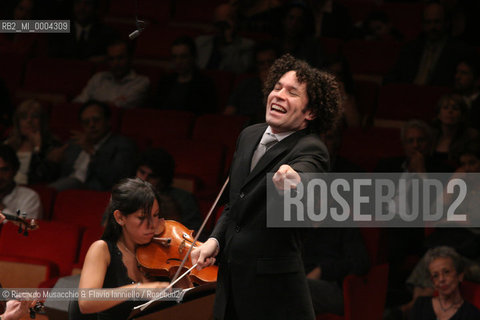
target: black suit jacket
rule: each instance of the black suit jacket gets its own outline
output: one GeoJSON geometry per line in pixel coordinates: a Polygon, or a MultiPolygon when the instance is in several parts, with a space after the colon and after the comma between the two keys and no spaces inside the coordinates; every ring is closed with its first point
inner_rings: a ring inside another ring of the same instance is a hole
{"type": "Polygon", "coordinates": [[[242,319],[313,319],[314,315],[304,273],[301,252],[302,248],[301,229],[273,228],[266,228],[266,215],[267,201],[282,201],[280,196],[267,198],[267,173],[277,171],[281,165],[288,164],[298,172],[325,172],[328,168],[328,154],[326,148],[317,135],[309,133],[305,130],[297,131],[276,144],[264,154],[254,169],[250,173],[251,157],[268,125],[258,124],[247,128],[241,134],[237,143],[237,148],[231,169],[229,188],[229,201],[212,234],[220,243],[219,270],[214,314],[217,319],[224,319],[227,311],[227,304],[234,305],[237,316],[242,319]]]}
{"type": "MultiPolygon", "coordinates": [[[[87,171],[85,184],[86,188],[93,190],[110,191],[113,186],[123,178],[133,175],[135,168],[135,155],[136,151],[135,146],[132,141],[120,135],[112,134],[101,146],[91,158],[87,171]]],[[[75,171],[74,166],[77,158],[82,151],[81,146],[71,141],[66,149],[64,153],[64,159],[62,163],[61,177],[68,177],[75,171]]]]}
{"type": "MultiPolygon", "coordinates": [[[[461,41],[453,38],[449,38],[446,43],[438,59],[428,83],[430,85],[445,86],[449,86],[453,84],[456,67],[458,63],[461,59],[473,56],[473,50],[461,41]]],[[[426,39],[422,36],[404,46],[401,51],[398,59],[393,69],[385,78],[385,82],[404,82],[413,83],[418,72],[426,43],[426,39]]]]}

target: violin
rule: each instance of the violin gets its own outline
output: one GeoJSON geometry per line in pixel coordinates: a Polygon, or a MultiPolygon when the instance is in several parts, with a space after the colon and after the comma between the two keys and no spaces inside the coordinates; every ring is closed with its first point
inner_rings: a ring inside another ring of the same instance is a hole
{"type": "MultiPolygon", "coordinates": [[[[165,220],[165,227],[163,231],[151,241],[148,245],[140,246],[136,249],[136,257],[140,268],[147,276],[160,277],[168,277],[178,270],[194,242],[193,231],[188,229],[179,222],[172,220],[165,220]]],[[[217,279],[218,266],[210,266],[201,270],[193,269],[189,276],[191,283],[201,285],[211,283],[215,283],[217,279]]],[[[187,270],[193,266],[189,254],[182,268],[182,272],[187,270]]],[[[197,241],[194,247],[203,243],[197,241]]]]}
{"type": "Polygon", "coordinates": [[[28,236],[28,231],[31,230],[35,230],[39,227],[36,222],[35,219],[27,219],[21,216],[26,216],[26,213],[24,213],[20,214],[20,210],[17,210],[16,215],[7,214],[3,212],[0,209],[0,213],[8,220],[19,226],[18,233],[23,233],[24,236],[28,236]]]}
{"type": "MultiPolygon", "coordinates": [[[[45,307],[43,303],[38,301],[35,301],[35,304],[29,308],[29,315],[31,319],[35,319],[37,313],[42,314],[46,313],[45,312],[45,307]]],[[[0,303],[0,315],[2,315],[6,310],[6,302],[5,300],[1,300],[0,303]]],[[[1,283],[0,285],[0,289],[2,289],[1,283]]]]}

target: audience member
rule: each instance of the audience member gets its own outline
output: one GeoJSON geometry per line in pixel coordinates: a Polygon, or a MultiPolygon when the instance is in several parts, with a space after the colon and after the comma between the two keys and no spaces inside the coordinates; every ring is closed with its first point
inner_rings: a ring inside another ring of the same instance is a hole
{"type": "Polygon", "coordinates": [[[470,126],[480,131],[480,91],[479,87],[480,75],[480,66],[476,59],[463,59],[457,66],[454,81],[454,91],[462,96],[466,104],[469,111],[468,121],[470,126]]]}
{"type": "Polygon", "coordinates": [[[192,194],[184,190],[172,186],[174,174],[175,163],[173,158],[169,153],[159,148],[150,150],[142,154],[137,168],[136,177],[151,183],[158,192],[162,201],[160,210],[165,218],[179,221],[189,229],[197,231],[202,222],[202,217],[196,201],[192,194]]]}
{"type": "MultiPolygon", "coordinates": [[[[375,171],[379,172],[404,174],[409,173],[442,172],[448,172],[452,170],[432,158],[433,139],[432,130],[427,124],[422,121],[416,120],[409,120],[403,127],[401,131],[401,139],[404,150],[404,156],[389,158],[385,158],[380,160],[375,171]]],[[[390,264],[389,279],[389,287],[392,292],[400,293],[404,291],[404,282],[407,275],[402,267],[407,256],[412,255],[420,254],[422,250],[419,244],[423,242],[424,238],[424,231],[420,228],[388,228],[387,250],[388,254],[387,259],[390,264]]],[[[406,175],[405,179],[409,180],[410,176],[406,175]]]]}
{"type": "Polygon", "coordinates": [[[239,30],[247,32],[251,32],[271,34],[278,32],[276,29],[278,22],[281,18],[283,8],[282,5],[282,1],[276,0],[244,0],[242,1],[230,1],[235,11],[238,18],[238,22],[239,30]]]}
{"type": "Polygon", "coordinates": [[[213,113],[217,110],[217,99],[215,85],[212,79],[200,71],[195,65],[196,49],[194,40],[185,36],[177,38],[172,44],[171,49],[171,58],[174,69],[174,72],[160,79],[159,88],[155,101],[156,107],[164,109],[169,109],[190,111],[196,114],[213,113]]]}
{"type": "Polygon", "coordinates": [[[14,124],[6,143],[14,149],[20,162],[20,166],[15,177],[15,183],[24,185],[29,184],[51,182],[56,179],[59,173],[59,167],[54,158],[54,154],[60,151],[56,148],[61,148],[61,144],[51,133],[48,126],[48,116],[40,103],[35,100],[26,100],[19,105],[16,110],[14,116],[14,124]]]}
{"type": "Polygon", "coordinates": [[[357,29],[358,37],[367,40],[390,41],[402,41],[404,37],[399,30],[392,26],[392,23],[386,12],[381,10],[375,9],[369,13],[367,17],[361,24],[357,29]]]}
{"type": "Polygon", "coordinates": [[[402,127],[401,134],[401,139],[404,150],[404,156],[389,158],[385,158],[380,160],[375,170],[377,172],[447,172],[451,171],[451,168],[446,167],[432,158],[433,138],[432,130],[425,122],[418,120],[410,120],[402,127]]]}
{"type": "Polygon", "coordinates": [[[132,57],[133,53],[130,44],[123,40],[111,40],[107,47],[107,53],[109,70],[96,73],[88,82],[81,94],[74,99],[74,102],[84,103],[90,100],[96,100],[113,104],[122,108],[130,108],[141,107],[147,98],[149,91],[150,82],[148,78],[137,74],[132,68],[132,57]]]}
{"type": "MultiPolygon", "coordinates": [[[[46,55],[48,48],[47,39],[44,34],[38,33],[0,33],[0,51],[5,52],[11,52],[28,56],[35,56],[46,55]]],[[[38,14],[38,9],[40,6],[37,0],[16,0],[13,9],[8,8],[13,13],[9,16],[5,17],[6,19],[19,20],[26,20],[39,19],[38,14]]]]}
{"type": "Polygon", "coordinates": [[[26,213],[26,218],[39,219],[42,217],[42,209],[40,199],[36,192],[26,187],[17,185],[14,180],[14,177],[19,168],[20,164],[15,152],[9,145],[0,145],[0,210],[7,214],[16,215],[16,211],[19,210],[23,213],[26,213]]]}
{"type": "Polygon", "coordinates": [[[135,147],[133,143],[125,137],[112,133],[110,121],[111,119],[111,112],[109,106],[104,103],[97,101],[89,101],[82,106],[79,113],[79,119],[83,128],[83,132],[72,131],[73,135],[71,140],[65,150],[61,162],[61,177],[50,185],[58,190],[77,189],[106,190],[110,190],[120,179],[131,175],[134,169],[134,163],[135,147]]]}
{"type": "MultiPolygon", "coordinates": [[[[461,259],[465,266],[465,278],[470,281],[480,281],[478,258],[478,253],[480,249],[480,237],[478,233],[478,228],[474,228],[462,226],[457,228],[452,227],[448,228],[435,228],[433,232],[427,237],[421,246],[423,250],[431,249],[441,246],[447,246],[455,250],[461,255],[461,259]]],[[[480,172],[480,142],[476,140],[468,143],[460,153],[459,158],[460,166],[450,179],[462,177],[468,183],[468,189],[466,196],[459,207],[455,210],[460,214],[467,214],[470,218],[472,213],[475,214],[478,210],[478,201],[470,201],[478,198],[476,194],[480,188],[476,179],[470,179],[464,174],[476,173],[480,172]],[[472,209],[470,203],[477,203],[472,209]]],[[[422,296],[432,296],[434,292],[432,281],[427,269],[428,266],[425,261],[424,256],[417,264],[406,281],[407,286],[411,289],[412,299],[407,303],[397,308],[405,314],[409,313],[417,299],[422,296]]],[[[444,196],[444,202],[447,206],[453,201],[452,197],[444,196]]]]}
{"type": "Polygon", "coordinates": [[[300,2],[293,2],[285,7],[284,14],[282,18],[281,32],[276,40],[278,46],[281,54],[289,53],[296,58],[307,61],[312,66],[319,68],[323,65],[325,59],[323,50],[319,42],[313,37],[314,31],[314,18],[310,9],[300,2]]]}
{"type": "MultiPolygon", "coordinates": [[[[462,201],[454,211],[459,214],[466,214],[469,221],[456,227],[451,226],[448,228],[438,227],[428,236],[423,246],[428,249],[442,245],[446,245],[452,247],[460,254],[464,257],[476,263],[477,267],[472,268],[467,274],[468,280],[480,281],[480,265],[479,261],[480,255],[480,229],[476,227],[479,221],[478,212],[479,201],[478,196],[480,189],[480,183],[478,180],[478,173],[480,173],[480,142],[477,138],[466,144],[459,154],[458,161],[460,165],[456,171],[449,180],[460,178],[467,184],[467,191],[462,201]]],[[[443,197],[445,207],[450,206],[457,198],[451,194],[445,194],[443,197]]],[[[437,224],[442,224],[442,221],[437,224]]]]}
{"type": "Polygon", "coordinates": [[[434,135],[434,151],[433,156],[437,161],[449,166],[455,167],[454,159],[458,156],[458,152],[463,149],[470,140],[478,136],[478,132],[474,129],[468,127],[468,112],[466,104],[460,95],[454,94],[447,94],[440,99],[438,104],[437,115],[433,122],[433,126],[435,130],[434,135]]]}
{"type": "Polygon", "coordinates": [[[478,38],[478,31],[480,27],[479,19],[480,5],[479,1],[457,0],[443,0],[442,3],[446,6],[447,12],[451,12],[452,20],[451,35],[473,46],[479,46],[480,42],[478,38]]]}
{"type": "Polygon", "coordinates": [[[342,287],[344,278],[349,274],[364,274],[368,271],[369,265],[368,255],[360,232],[358,228],[315,228],[308,231],[305,243],[304,261],[304,265],[315,314],[326,313],[343,314],[344,309],[343,302],[343,292],[342,287]]]}
{"type": "Polygon", "coordinates": [[[361,124],[361,116],[358,110],[354,92],[354,82],[348,62],[345,57],[338,55],[333,55],[327,61],[326,70],[335,75],[337,82],[338,82],[341,94],[341,104],[344,124],[348,127],[359,127],[361,124]]]}
{"type": "Polygon", "coordinates": [[[237,21],[232,7],[228,4],[222,4],[216,8],[214,15],[214,22],[215,34],[199,36],[195,40],[198,53],[197,62],[198,67],[202,69],[217,69],[240,73],[246,72],[250,67],[252,63],[254,41],[240,36],[237,31],[237,21]]]}
{"type": "Polygon", "coordinates": [[[246,78],[235,87],[229,99],[228,104],[224,111],[224,114],[229,115],[238,114],[250,117],[250,123],[260,123],[265,121],[265,115],[263,89],[263,84],[266,80],[270,67],[278,56],[278,52],[273,44],[267,43],[256,45],[255,54],[255,63],[256,71],[255,76],[246,78]]]}
{"type": "Polygon", "coordinates": [[[466,275],[465,263],[463,258],[452,248],[447,246],[441,246],[430,249],[417,266],[415,271],[418,283],[422,283],[423,288],[417,287],[414,295],[414,299],[407,305],[402,306],[402,311],[406,314],[411,313],[409,318],[413,320],[456,319],[463,320],[476,319],[480,317],[480,311],[463,298],[460,289],[460,285],[466,275]],[[433,296],[435,290],[439,295],[433,296]]]}
{"type": "Polygon", "coordinates": [[[385,80],[388,82],[404,82],[413,83],[419,85],[451,85],[452,83],[456,65],[460,60],[473,54],[472,50],[464,43],[451,37],[448,31],[448,18],[444,6],[438,3],[431,3],[425,6],[423,17],[423,33],[415,40],[405,45],[402,49],[396,64],[385,80]]]}
{"type": "Polygon", "coordinates": [[[58,57],[82,59],[88,59],[94,61],[103,61],[105,58],[106,46],[109,41],[115,37],[115,32],[100,21],[98,15],[100,0],[73,0],[73,16],[71,20],[71,28],[70,33],[60,34],[52,34],[50,38],[50,45],[51,55],[58,57]]]}
{"type": "Polygon", "coordinates": [[[345,39],[349,39],[352,35],[353,29],[353,25],[347,8],[338,1],[332,0],[306,0],[315,17],[315,38],[324,37],[345,39]]]}

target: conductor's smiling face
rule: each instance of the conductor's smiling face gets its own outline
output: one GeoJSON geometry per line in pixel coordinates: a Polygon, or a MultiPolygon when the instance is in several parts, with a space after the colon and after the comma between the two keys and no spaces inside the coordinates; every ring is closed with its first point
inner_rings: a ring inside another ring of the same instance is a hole
{"type": "Polygon", "coordinates": [[[298,81],[295,71],[289,71],[280,78],[267,98],[266,115],[266,121],[271,127],[273,133],[277,133],[302,130],[307,127],[309,121],[314,119],[313,113],[307,109],[308,103],[307,85],[298,81]]]}

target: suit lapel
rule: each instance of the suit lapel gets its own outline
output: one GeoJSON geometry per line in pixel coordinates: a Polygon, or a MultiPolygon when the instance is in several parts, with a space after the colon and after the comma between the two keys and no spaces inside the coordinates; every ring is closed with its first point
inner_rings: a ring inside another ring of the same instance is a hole
{"type": "Polygon", "coordinates": [[[238,172],[236,176],[237,181],[242,185],[244,180],[247,178],[250,173],[251,160],[254,152],[256,148],[259,143],[261,138],[267,127],[266,123],[264,126],[257,126],[259,127],[246,134],[241,145],[238,146],[239,148],[234,156],[236,157],[235,161],[238,165],[238,172]]]}

